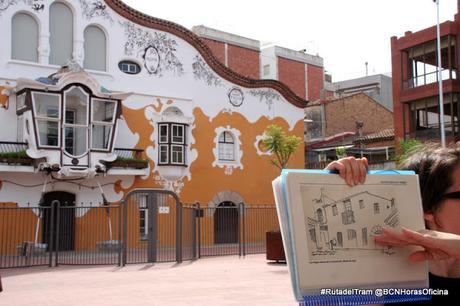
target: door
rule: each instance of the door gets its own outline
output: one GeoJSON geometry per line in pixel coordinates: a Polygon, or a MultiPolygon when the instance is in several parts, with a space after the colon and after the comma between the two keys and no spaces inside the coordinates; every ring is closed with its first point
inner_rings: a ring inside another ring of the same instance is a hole
{"type": "Polygon", "coordinates": [[[221,202],[216,209],[214,216],[214,235],[216,244],[225,243],[238,243],[238,209],[236,205],[232,202],[226,201],[228,202],[221,202]]]}
{"type": "Polygon", "coordinates": [[[60,251],[65,251],[74,250],[75,234],[75,195],[70,193],[56,191],[58,192],[50,192],[45,195],[42,205],[46,207],[50,207],[50,209],[44,209],[43,220],[43,241],[48,244],[48,250],[50,245],[50,239],[52,236],[54,248],[60,251]]]}
{"type": "MultiPolygon", "coordinates": [[[[182,261],[182,245],[184,242],[182,236],[182,223],[183,213],[181,204],[177,195],[170,191],[154,189],[134,189],[126,195],[123,201],[123,235],[125,242],[123,245],[123,264],[132,263],[182,261]]],[[[188,227],[184,230],[186,233],[195,231],[195,227],[192,228],[188,227]]],[[[190,220],[186,220],[187,224],[191,224],[190,220]]]]}

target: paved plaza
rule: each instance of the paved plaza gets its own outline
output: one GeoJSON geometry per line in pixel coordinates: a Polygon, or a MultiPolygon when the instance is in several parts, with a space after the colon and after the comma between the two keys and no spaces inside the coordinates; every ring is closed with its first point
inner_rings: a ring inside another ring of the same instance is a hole
{"type": "Polygon", "coordinates": [[[53,268],[39,267],[0,270],[4,291],[0,295],[0,305],[158,305],[298,305],[293,297],[287,265],[267,262],[264,254],[241,257],[233,256],[210,257],[189,262],[128,265],[122,268],[114,266],[62,266],[53,268]]]}

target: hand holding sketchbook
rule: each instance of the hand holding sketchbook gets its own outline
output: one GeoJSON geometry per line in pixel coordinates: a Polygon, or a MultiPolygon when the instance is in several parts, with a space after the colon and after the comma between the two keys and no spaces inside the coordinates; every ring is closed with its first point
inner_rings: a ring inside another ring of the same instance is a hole
{"type": "Polygon", "coordinates": [[[428,298],[424,296],[398,296],[378,297],[374,295],[364,296],[334,296],[320,295],[323,288],[343,289],[348,288],[370,289],[383,288],[400,288],[411,289],[428,287],[426,262],[416,263],[408,261],[409,254],[414,251],[413,247],[402,248],[382,247],[374,243],[373,236],[381,234],[382,227],[419,229],[424,228],[423,215],[419,189],[418,176],[409,171],[386,171],[372,172],[366,177],[366,184],[350,187],[338,176],[327,171],[311,170],[283,170],[280,176],[272,182],[286,255],[295,296],[299,301],[337,303],[344,302],[375,303],[409,301],[428,298]]]}

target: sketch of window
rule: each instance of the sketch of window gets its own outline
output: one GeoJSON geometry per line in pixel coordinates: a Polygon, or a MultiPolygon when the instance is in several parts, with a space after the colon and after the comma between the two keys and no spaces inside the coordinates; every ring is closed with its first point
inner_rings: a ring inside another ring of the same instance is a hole
{"type": "Polygon", "coordinates": [[[380,212],[379,203],[374,203],[373,207],[374,205],[374,214],[379,214],[380,212]]]}
{"type": "Polygon", "coordinates": [[[352,240],[356,239],[356,231],[352,229],[348,229],[347,232],[348,236],[348,240],[352,240]]]}
{"type": "Polygon", "coordinates": [[[317,209],[316,213],[317,215],[317,219],[319,223],[323,223],[324,221],[323,214],[321,209],[317,209]]]}
{"type": "Polygon", "coordinates": [[[342,232],[338,232],[337,235],[337,241],[338,247],[343,247],[343,241],[342,232]]]}
{"type": "Polygon", "coordinates": [[[345,225],[352,224],[350,223],[355,223],[354,216],[354,212],[353,212],[350,199],[347,199],[343,201],[345,210],[342,214],[342,223],[345,225]]]}
{"type": "Polygon", "coordinates": [[[367,239],[367,228],[362,228],[362,243],[363,245],[367,245],[368,244],[367,239]]]}
{"type": "Polygon", "coordinates": [[[316,243],[316,236],[315,229],[311,229],[309,230],[310,236],[312,241],[316,243]]]}
{"type": "Polygon", "coordinates": [[[364,200],[360,199],[362,200],[359,200],[359,208],[362,209],[364,208],[364,200]]]}
{"type": "Polygon", "coordinates": [[[332,208],[333,216],[334,216],[338,215],[338,211],[337,206],[335,203],[333,206],[332,204],[332,208]]]}

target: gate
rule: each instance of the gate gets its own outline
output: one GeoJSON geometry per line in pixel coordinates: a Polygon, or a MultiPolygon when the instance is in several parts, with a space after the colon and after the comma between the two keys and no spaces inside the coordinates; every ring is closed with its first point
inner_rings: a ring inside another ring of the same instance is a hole
{"type": "Polygon", "coordinates": [[[147,189],[135,189],[128,193],[122,203],[123,209],[123,238],[124,242],[123,249],[123,264],[136,263],[182,261],[196,258],[196,228],[194,211],[194,207],[183,207],[179,200],[178,196],[173,192],[165,190],[147,189]]]}

